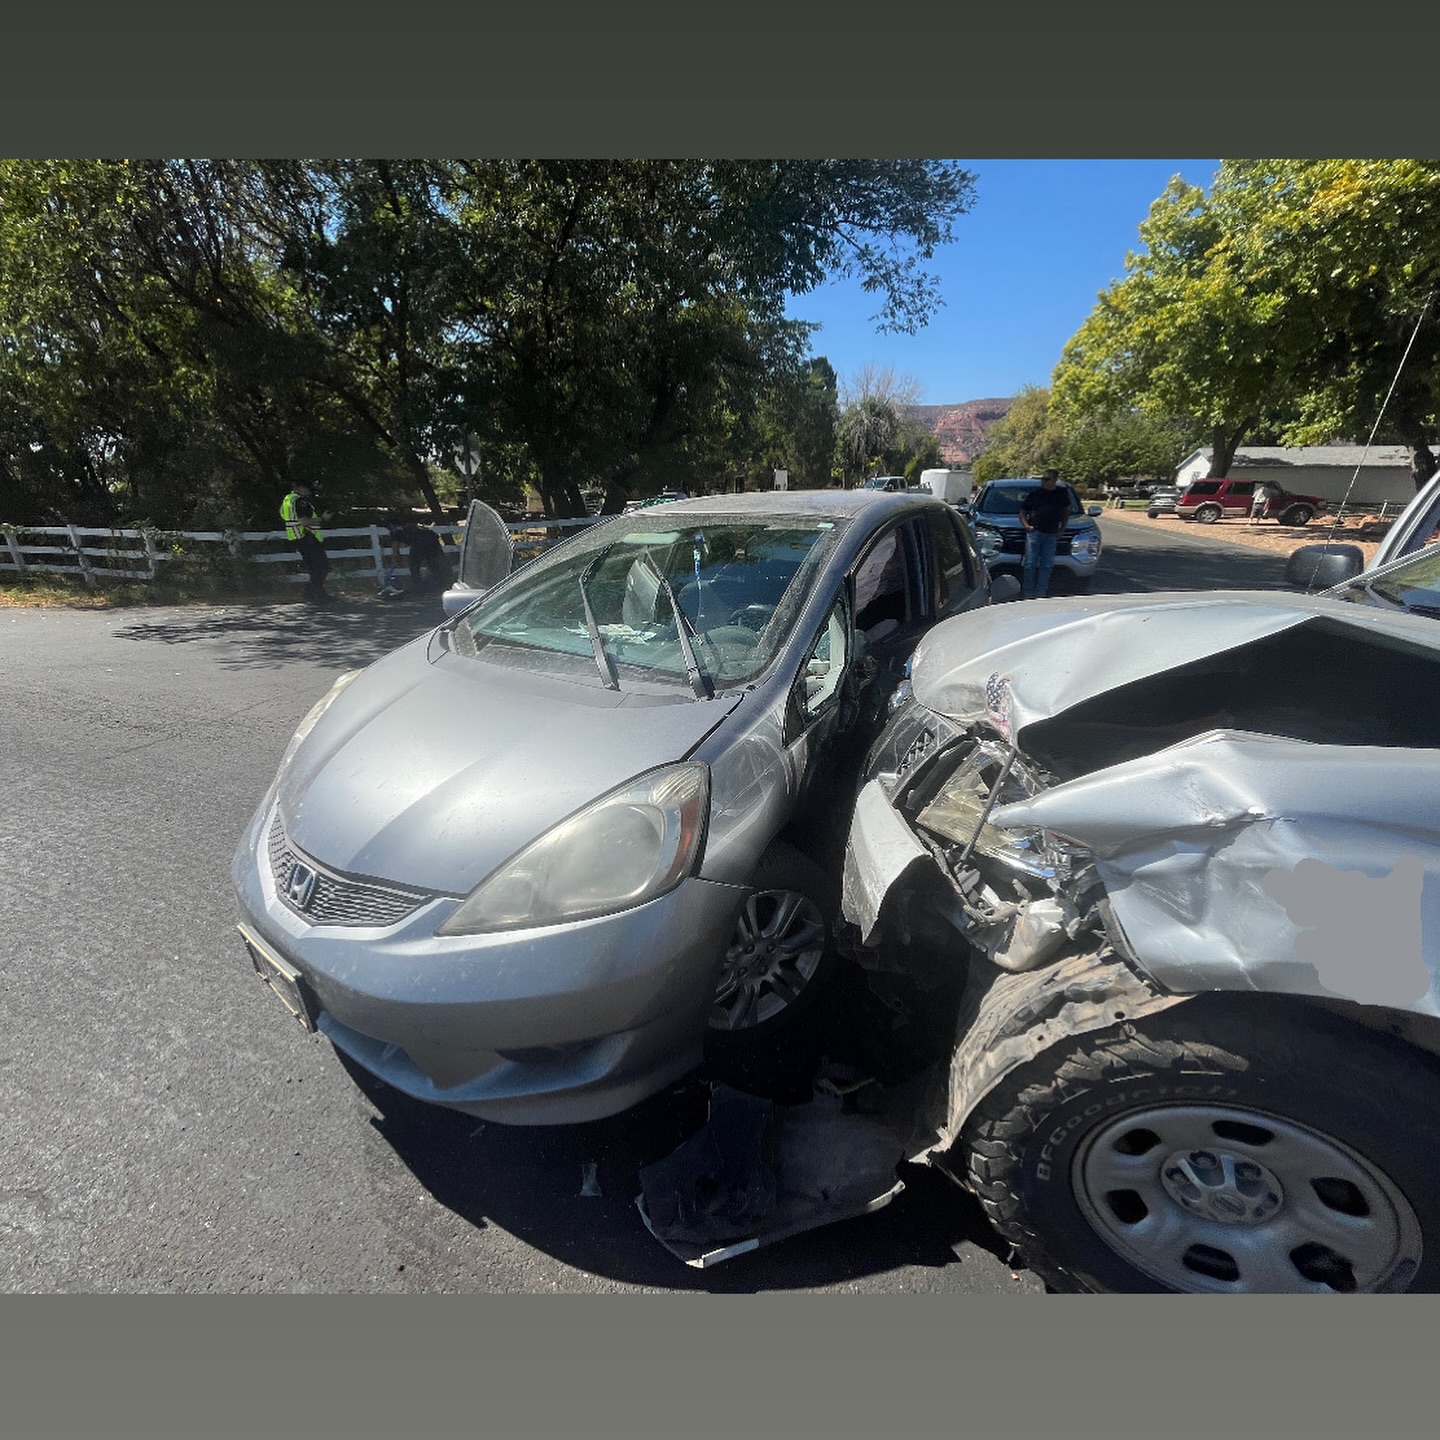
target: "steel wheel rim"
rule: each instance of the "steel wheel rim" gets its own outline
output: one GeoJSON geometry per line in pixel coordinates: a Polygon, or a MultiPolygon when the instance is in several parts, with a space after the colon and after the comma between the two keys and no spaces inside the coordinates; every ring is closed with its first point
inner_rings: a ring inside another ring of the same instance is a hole
{"type": "Polygon", "coordinates": [[[1420,1265],[1422,1228],[1399,1186],[1377,1166],[1337,1140],[1296,1122],[1239,1107],[1170,1105],[1132,1111],[1101,1126],[1078,1150],[1070,1173],[1075,1197],[1088,1222],[1106,1244],[1135,1268],[1173,1290],[1216,1293],[1350,1293],[1403,1288],[1420,1265]]]}
{"type": "Polygon", "coordinates": [[[755,891],[747,898],[727,948],[709,1022],[712,1029],[734,1031],[751,1029],[774,1019],[796,1003],[820,967],[826,944],[826,927],[819,906],[804,893],[788,890],[755,891]]]}

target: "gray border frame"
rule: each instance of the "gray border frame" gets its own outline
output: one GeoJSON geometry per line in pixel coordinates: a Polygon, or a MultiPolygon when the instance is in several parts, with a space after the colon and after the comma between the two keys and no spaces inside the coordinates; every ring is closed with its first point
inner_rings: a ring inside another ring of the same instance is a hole
{"type": "MultiPolygon", "coordinates": [[[[982,154],[993,157],[1275,153],[1403,153],[1429,141],[1432,97],[1404,74],[1408,54],[1432,55],[1436,18],[1389,2],[1343,13],[1221,4],[1202,11],[1044,4],[1011,10],[905,3],[870,12],[762,6],[495,7],[136,9],[58,4],[7,16],[8,71],[0,111],[7,154],[202,153],[982,154]],[[876,58],[876,21],[911,42],[876,58]],[[479,80],[444,78],[457,53],[472,55],[479,80]]],[[[7,1339],[0,1365],[5,1412],[15,1434],[395,1433],[437,1427],[582,1437],[752,1432],[874,1436],[900,1430],[1018,1434],[1214,1433],[1216,1423],[1311,1434],[1427,1430],[1432,1301],[1417,1297],[1327,1305],[1298,1301],[874,1297],[862,1306],[817,1297],[131,1298],[0,1298],[7,1339]]]]}
{"type": "Polygon", "coordinates": [[[992,158],[1405,152],[1424,142],[1433,95],[1405,71],[1409,56],[1435,54],[1436,15],[1393,0],[1340,12],[1221,0],[1199,11],[1168,11],[1126,0],[1101,6],[1049,0],[1016,9],[909,0],[870,10],[783,4],[597,5],[580,0],[466,8],[424,0],[405,6],[242,5],[141,9],[57,1],[7,15],[5,87],[0,92],[0,149],[9,154],[168,154],[181,136],[188,154],[712,154],[983,155],[992,158]]]}

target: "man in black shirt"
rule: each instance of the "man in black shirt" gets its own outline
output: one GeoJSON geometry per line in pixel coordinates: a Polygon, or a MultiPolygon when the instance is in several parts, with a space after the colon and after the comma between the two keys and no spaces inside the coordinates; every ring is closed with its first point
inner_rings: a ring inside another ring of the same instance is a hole
{"type": "Polygon", "coordinates": [[[452,567],[439,536],[430,528],[417,522],[395,520],[388,527],[392,544],[397,550],[400,545],[408,546],[412,586],[417,592],[425,589],[424,577],[427,571],[430,588],[442,589],[449,585],[453,577],[452,567]]]}
{"type": "Polygon", "coordinates": [[[1040,487],[1028,492],[1021,504],[1020,519],[1026,533],[1022,588],[1023,598],[1040,598],[1047,594],[1059,536],[1071,514],[1070,490],[1060,488],[1058,473],[1055,469],[1047,469],[1042,476],[1040,487]]]}

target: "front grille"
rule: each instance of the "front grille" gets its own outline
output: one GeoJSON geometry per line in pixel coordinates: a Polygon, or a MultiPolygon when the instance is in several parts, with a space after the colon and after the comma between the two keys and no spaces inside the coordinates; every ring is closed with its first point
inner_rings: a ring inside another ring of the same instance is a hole
{"type": "MultiPolygon", "coordinates": [[[[1023,528],[1001,530],[1002,544],[1001,553],[1009,555],[1023,555],[1025,547],[1025,532],[1023,528]]],[[[1062,531],[1058,534],[1056,555],[1070,555],[1074,532],[1062,531]]]]}
{"type": "Polygon", "coordinates": [[[278,896],[289,909],[310,924],[367,927],[387,927],[398,923],[431,898],[425,894],[339,876],[327,871],[290,845],[278,807],[268,837],[268,854],[278,896]],[[291,877],[298,863],[315,873],[315,883],[303,906],[296,904],[288,894],[291,877]]]}

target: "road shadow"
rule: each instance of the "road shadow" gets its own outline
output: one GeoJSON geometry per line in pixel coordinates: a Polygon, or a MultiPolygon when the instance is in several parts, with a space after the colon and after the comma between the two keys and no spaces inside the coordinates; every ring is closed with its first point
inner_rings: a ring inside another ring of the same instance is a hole
{"type": "Polygon", "coordinates": [[[524,1129],[489,1123],[414,1101],[373,1080],[354,1075],[378,1112],[371,1123],[434,1199],[476,1230],[494,1225],[566,1266],[631,1286],[731,1294],[811,1289],[858,1281],[908,1267],[942,1270],[965,1264],[964,1251],[972,1246],[969,1264],[993,1255],[988,1267],[1013,1285],[1001,1263],[1008,1253],[974,1200],[936,1170],[902,1163],[897,1172],[907,1188],[883,1210],[808,1232],[706,1270],[685,1266],[647,1232],[635,1204],[641,1168],[670,1154],[705,1122],[709,1091],[700,1078],[693,1078],[615,1118],[584,1125],[524,1129]],[[598,1195],[581,1194],[591,1166],[598,1195]]]}
{"type": "MultiPolygon", "coordinates": [[[[1104,527],[1104,546],[1099,567],[1092,582],[1092,593],[1115,594],[1178,590],[1285,589],[1286,555],[1178,532],[1163,520],[1156,522],[1157,533],[1138,532],[1130,522],[1116,522],[1104,527]]],[[[1058,583],[1054,593],[1062,593],[1058,583]]]]}
{"type": "Polygon", "coordinates": [[[438,597],[385,602],[378,599],[341,600],[323,608],[303,603],[229,606],[170,611],[161,618],[138,620],[115,629],[116,638],[171,645],[197,644],[212,650],[217,665],[230,670],[279,669],[297,662],[320,661],[354,668],[367,665],[439,624],[444,617],[438,597]]]}
{"type": "Polygon", "coordinates": [[[894,1014],[862,999],[863,980],[853,975],[834,990],[832,1019],[811,1029],[808,1044],[793,1038],[767,1058],[708,1060],[699,1070],[653,1098],[611,1119],[578,1126],[519,1128],[484,1122],[408,1098],[341,1056],[341,1061],[377,1112],[371,1123],[432,1197],[476,1229],[493,1224],[568,1266],[635,1286],[731,1293],[835,1286],[911,1267],[939,1271],[961,1266],[986,1270],[991,1289],[1017,1287],[1004,1263],[1010,1250],[993,1232],[977,1202],[940,1173],[926,1166],[902,1164],[897,1171],[906,1189],[886,1207],[870,1215],[821,1227],[704,1271],[685,1266],[647,1232],[635,1205],[641,1169],[670,1155],[706,1123],[712,1081],[770,1095],[783,1105],[803,1104],[813,1096],[813,1077],[826,1057],[843,1058],[886,1083],[900,1079],[926,1056],[940,1056],[939,1036],[953,1037],[954,1020],[916,1019],[896,1047],[881,1032],[894,1033],[894,1014]],[[588,1168],[592,1167],[599,1195],[581,1195],[588,1168]]]}

